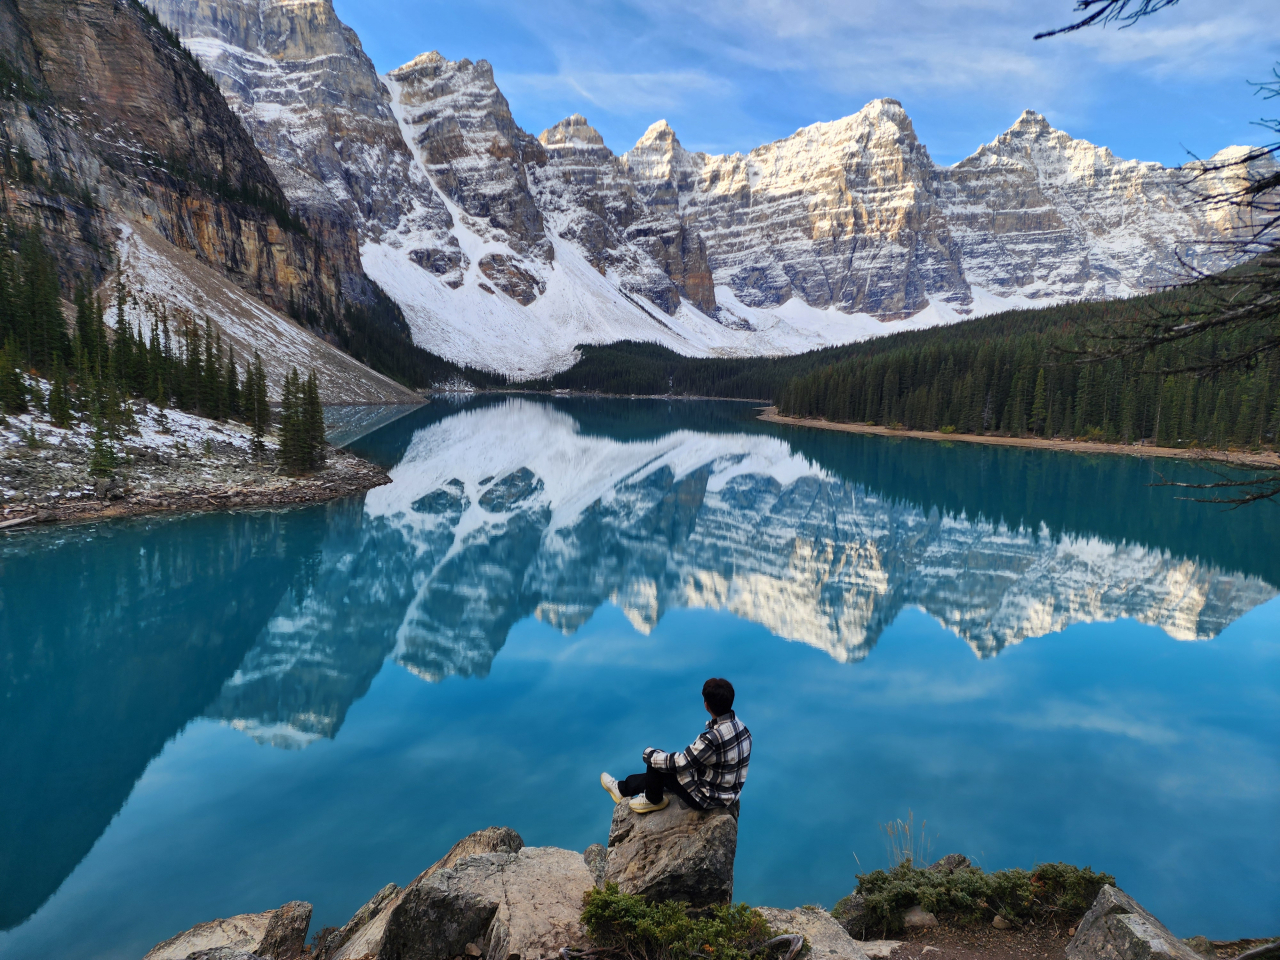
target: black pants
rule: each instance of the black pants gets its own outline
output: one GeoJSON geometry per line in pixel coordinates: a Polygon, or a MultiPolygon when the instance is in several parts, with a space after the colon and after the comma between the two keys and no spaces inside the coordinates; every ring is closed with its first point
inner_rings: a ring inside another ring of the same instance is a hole
{"type": "Polygon", "coordinates": [[[650,802],[656,804],[662,800],[666,791],[678,797],[695,811],[703,809],[702,805],[693,798],[679,782],[674,772],[658,770],[647,765],[644,773],[631,775],[618,783],[619,792],[625,797],[633,797],[643,793],[650,802]]]}

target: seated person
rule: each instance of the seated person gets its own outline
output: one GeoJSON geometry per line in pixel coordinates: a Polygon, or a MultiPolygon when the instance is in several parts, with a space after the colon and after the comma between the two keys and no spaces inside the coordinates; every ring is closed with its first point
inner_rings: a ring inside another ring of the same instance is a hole
{"type": "Polygon", "coordinates": [[[642,751],[647,770],[618,781],[606,772],[600,775],[601,784],[617,804],[629,799],[630,808],[639,814],[664,809],[669,803],[669,794],[674,794],[692,808],[702,810],[729,806],[738,800],[747,774],[752,741],[750,732],[733,711],[734,689],[729,680],[714,678],[706,681],[702,690],[704,706],[712,718],[693,743],[683,751],[668,753],[650,747],[642,751]]]}

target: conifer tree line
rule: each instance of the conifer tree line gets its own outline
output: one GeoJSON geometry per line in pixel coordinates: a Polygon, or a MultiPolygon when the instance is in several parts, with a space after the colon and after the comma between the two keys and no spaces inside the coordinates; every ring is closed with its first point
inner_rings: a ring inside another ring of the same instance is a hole
{"type": "MultiPolygon", "coordinates": [[[[262,454],[272,419],[266,373],[260,354],[242,364],[211,322],[170,323],[163,315],[145,335],[141,324],[131,324],[126,315],[128,292],[118,281],[114,291],[115,330],[108,333],[105,302],[82,280],[74,290],[75,318],[70,330],[63,313],[57,265],[34,230],[20,233],[0,226],[0,413],[25,413],[33,407],[47,413],[57,427],[68,428],[78,421],[94,426],[93,473],[104,474],[116,466],[111,445],[135,427],[131,400],[143,399],[163,410],[170,407],[216,420],[237,419],[252,427],[254,451],[262,454]],[[25,372],[36,373],[49,383],[48,394],[26,383],[25,372]]],[[[283,387],[281,458],[288,470],[298,473],[319,469],[325,462],[323,413],[314,371],[303,381],[295,368],[286,378],[283,387]]]]}
{"type": "Polygon", "coordinates": [[[1230,330],[1191,342],[1167,345],[1141,355],[1095,363],[1075,363],[1083,337],[1076,333],[1044,332],[904,347],[829,364],[791,381],[779,392],[778,407],[783,414],[878,424],[916,430],[1098,440],[1112,442],[1217,448],[1273,446],[1280,435],[1280,354],[1263,355],[1252,367],[1199,374],[1186,371],[1220,355],[1235,354],[1249,334],[1230,330]]]}

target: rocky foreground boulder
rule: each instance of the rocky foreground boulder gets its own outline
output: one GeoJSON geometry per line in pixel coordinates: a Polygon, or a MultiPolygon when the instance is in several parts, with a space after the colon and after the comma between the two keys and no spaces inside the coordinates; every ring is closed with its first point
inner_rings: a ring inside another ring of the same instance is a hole
{"type": "MultiPolygon", "coordinates": [[[[622,803],[616,809],[607,849],[597,844],[582,853],[555,848],[527,848],[516,831],[498,826],[471,834],[405,887],[387,884],[340,929],[327,928],[316,936],[311,957],[315,960],[544,960],[559,956],[561,948],[587,948],[590,944],[580,919],[585,893],[608,882],[655,901],[682,900],[698,911],[732,900],[738,807],[713,811],[695,811],[675,799],[665,810],[641,816],[622,803]]],[[[302,954],[312,908],[307,903],[291,903],[274,911],[205,923],[154,948],[144,960],[297,960],[302,954]]],[[[807,936],[815,947],[814,960],[868,960],[838,923],[824,911],[775,911],[782,929],[807,936]]]]}
{"type": "Polygon", "coordinates": [[[621,892],[641,895],[652,901],[677,900],[686,902],[696,911],[732,901],[739,805],[706,811],[694,810],[674,795],[666,809],[646,814],[635,814],[626,803],[616,805],[609,836],[604,881],[617,883],[621,892]]]}
{"type": "Polygon", "coordinates": [[[588,941],[579,919],[584,893],[596,885],[596,877],[581,853],[554,848],[525,848],[519,835],[507,828],[490,828],[463,839],[443,858],[402,890],[386,887],[335,936],[326,939],[319,954],[327,960],[451,960],[460,956],[483,957],[487,960],[537,960],[557,956],[561,947],[584,947],[588,941]]]}
{"type": "Polygon", "coordinates": [[[312,911],[311,904],[294,900],[275,910],[215,920],[200,924],[157,945],[145,956],[144,960],[243,960],[246,956],[265,960],[296,960],[303,954],[312,911]]]}
{"type": "Polygon", "coordinates": [[[1092,906],[1080,923],[1073,938],[1066,949],[1068,960],[1180,960],[1204,960],[1197,953],[1175,936],[1130,896],[1117,888],[1108,885],[1103,887],[1092,906]]]}

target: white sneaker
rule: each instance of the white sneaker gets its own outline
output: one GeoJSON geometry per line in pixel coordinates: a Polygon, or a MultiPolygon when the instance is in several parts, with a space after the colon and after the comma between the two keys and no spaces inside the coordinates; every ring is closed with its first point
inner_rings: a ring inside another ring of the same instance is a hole
{"type": "Polygon", "coordinates": [[[667,794],[656,804],[649,802],[643,793],[630,799],[629,804],[631,810],[636,813],[641,814],[658,811],[663,809],[669,804],[670,798],[667,794]]]}
{"type": "Polygon", "coordinates": [[[618,781],[606,772],[603,772],[600,776],[600,780],[601,786],[610,794],[616,805],[625,802],[626,798],[621,794],[618,788],[618,781]]]}

